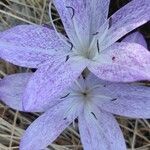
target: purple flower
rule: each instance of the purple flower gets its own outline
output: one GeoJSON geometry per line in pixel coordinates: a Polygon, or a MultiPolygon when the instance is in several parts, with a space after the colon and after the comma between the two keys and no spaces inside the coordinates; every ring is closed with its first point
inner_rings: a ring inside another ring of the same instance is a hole
{"type": "MultiPolygon", "coordinates": [[[[95,75],[89,74],[86,79],[83,79],[82,76],[71,86],[63,93],[54,100],[49,97],[50,101],[46,108],[43,108],[44,114],[34,121],[28,128],[22,138],[20,146],[20,150],[39,150],[43,149],[48,145],[52,143],[61,133],[64,129],[68,127],[75,118],[78,118],[78,125],[82,143],[85,150],[126,150],[125,142],[121,131],[117,122],[112,114],[121,115],[134,118],[150,118],[150,100],[149,87],[142,86],[137,83],[129,83],[131,84],[123,83],[115,83],[99,80],[95,75]]],[[[22,73],[14,75],[6,76],[4,79],[0,80],[0,98],[8,105],[12,107],[21,111],[24,110],[21,102],[21,96],[29,79],[33,75],[30,73],[22,73]]],[[[41,111],[41,109],[34,109],[33,111],[41,111]]]]}
{"type": "Polygon", "coordinates": [[[54,3],[59,13],[67,34],[68,38],[65,37],[56,31],[56,32],[52,29],[36,25],[24,25],[15,27],[1,33],[0,38],[0,57],[13,63],[22,66],[38,68],[37,72],[33,75],[28,84],[24,96],[25,110],[33,110],[36,108],[40,109],[42,104],[46,106],[50,103],[49,99],[49,95],[51,95],[51,99],[54,99],[73,83],[85,68],[87,68],[97,76],[102,79],[112,81],[123,82],[127,82],[139,80],[150,80],[150,54],[147,49],[140,45],[139,44],[126,42],[114,43],[129,32],[147,22],[150,18],[149,11],[150,13],[150,5],[149,0],[133,0],[119,10],[109,18],[108,17],[109,4],[110,0],[82,0],[78,1],[74,0],[54,0],[54,3]]]}

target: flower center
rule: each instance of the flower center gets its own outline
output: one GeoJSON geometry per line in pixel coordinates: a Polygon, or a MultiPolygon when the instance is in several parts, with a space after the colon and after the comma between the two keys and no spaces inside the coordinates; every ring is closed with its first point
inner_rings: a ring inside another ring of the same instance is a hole
{"type": "Polygon", "coordinates": [[[93,40],[91,42],[84,45],[83,45],[80,43],[74,46],[73,43],[69,42],[71,46],[71,50],[73,50],[73,56],[80,56],[87,59],[91,60],[95,60],[93,59],[96,58],[97,54],[98,56],[100,52],[100,43],[98,39],[97,38],[93,38],[93,40]]]}
{"type": "Polygon", "coordinates": [[[95,56],[92,56],[90,51],[88,50],[84,50],[86,51],[82,54],[81,55],[86,58],[89,59],[91,59],[95,56]]]}
{"type": "Polygon", "coordinates": [[[82,97],[85,102],[90,101],[91,101],[92,97],[89,90],[87,88],[85,89],[81,92],[80,93],[82,97]]]}
{"type": "Polygon", "coordinates": [[[89,95],[85,92],[81,93],[84,97],[87,97],[89,95]]]}
{"type": "Polygon", "coordinates": [[[90,60],[94,60],[93,59],[96,55],[96,54],[95,50],[96,52],[95,48],[84,48],[86,49],[82,48],[79,50],[77,50],[77,55],[78,55],[90,60]]]}
{"type": "Polygon", "coordinates": [[[83,48],[81,47],[79,51],[78,51],[81,56],[87,59],[93,60],[99,53],[100,52],[100,48],[99,41],[97,40],[93,40],[93,42],[88,45],[87,46],[83,48]]]}

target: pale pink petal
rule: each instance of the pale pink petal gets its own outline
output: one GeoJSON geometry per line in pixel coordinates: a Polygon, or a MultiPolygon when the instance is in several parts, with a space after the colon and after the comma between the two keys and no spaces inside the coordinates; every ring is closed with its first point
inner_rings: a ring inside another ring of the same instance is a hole
{"type": "Polygon", "coordinates": [[[150,52],[141,45],[135,43],[121,42],[122,43],[117,43],[113,45],[106,50],[101,52],[98,58],[90,64],[89,68],[91,71],[92,72],[100,78],[106,80],[120,82],[128,82],[140,80],[150,80],[150,52]]]}
{"type": "Polygon", "coordinates": [[[0,33],[0,57],[5,60],[20,66],[35,68],[36,68],[42,64],[47,61],[50,61],[53,57],[54,55],[58,55],[63,54],[69,51],[70,47],[65,45],[57,36],[54,30],[50,29],[49,28],[37,25],[20,25],[0,33]]]}
{"type": "Polygon", "coordinates": [[[24,96],[24,104],[25,110],[31,110],[35,108],[42,108],[48,105],[53,105],[54,103],[55,102],[51,100],[61,95],[63,91],[67,89],[77,78],[79,76],[86,66],[86,62],[83,61],[82,58],[78,58],[78,57],[73,59],[71,58],[66,62],[54,62],[51,66],[47,64],[48,65],[43,66],[40,68],[38,70],[33,76],[29,82],[26,90],[24,96]]]}

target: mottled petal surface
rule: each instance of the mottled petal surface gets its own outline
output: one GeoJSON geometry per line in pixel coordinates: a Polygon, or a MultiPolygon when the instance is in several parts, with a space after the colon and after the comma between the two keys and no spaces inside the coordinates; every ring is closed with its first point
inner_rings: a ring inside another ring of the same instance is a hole
{"type": "Polygon", "coordinates": [[[1,31],[0,40],[0,57],[5,60],[20,66],[35,68],[36,68],[48,60],[50,61],[52,57],[58,53],[59,54],[67,53],[70,48],[71,47],[66,46],[57,36],[54,30],[46,27],[44,27],[37,25],[20,25],[2,32],[1,31]]]}
{"type": "Polygon", "coordinates": [[[150,14],[149,16],[150,8],[150,4],[149,0],[133,0],[130,2],[122,8],[115,13],[115,14],[111,16],[110,23],[110,28],[105,39],[104,40],[102,44],[102,49],[104,49],[108,47],[122,37],[131,31],[140,26],[144,24],[150,20],[150,14]]]}
{"type": "Polygon", "coordinates": [[[86,4],[87,11],[89,16],[90,24],[90,33],[93,34],[97,32],[98,32],[98,30],[103,23],[107,20],[109,9],[110,0],[85,0],[86,4]]]}
{"type": "Polygon", "coordinates": [[[106,83],[102,85],[105,85],[101,87],[103,89],[97,89],[97,93],[101,93],[103,95],[111,97],[105,101],[103,99],[103,101],[99,98],[100,99],[95,99],[95,103],[101,107],[101,109],[108,111],[108,112],[123,116],[134,118],[149,118],[150,116],[150,88],[145,86],[139,85],[135,83],[133,84],[125,84],[118,83],[118,84],[107,82],[106,83]]]}
{"type": "Polygon", "coordinates": [[[77,44],[78,41],[76,33],[74,27],[72,17],[74,13],[74,11],[71,7],[70,9],[68,8],[67,7],[66,0],[60,0],[62,1],[56,0],[53,1],[53,2],[60,16],[64,26],[66,32],[68,36],[71,40],[72,41],[73,41],[77,44]]]}
{"type": "Polygon", "coordinates": [[[22,99],[23,93],[27,84],[28,81],[32,74],[33,73],[19,73],[17,74],[9,75],[0,80],[0,99],[6,104],[10,107],[14,109],[16,109],[20,111],[24,111],[22,104],[22,99]]]}
{"type": "Polygon", "coordinates": [[[106,50],[101,52],[98,58],[90,64],[89,69],[96,75],[100,78],[106,80],[110,81],[123,82],[129,82],[139,80],[150,80],[150,52],[141,45],[135,43],[121,42],[122,43],[117,43],[113,45],[106,50]]]}
{"type": "Polygon", "coordinates": [[[87,112],[83,114],[79,117],[79,129],[83,146],[85,150],[126,150],[125,142],[122,134],[118,124],[113,116],[110,114],[100,110],[99,110],[95,112],[93,110],[92,114],[91,112],[87,112]]]}
{"type": "MultiPolygon", "coordinates": [[[[81,45],[86,46],[89,41],[89,36],[90,26],[87,11],[85,7],[85,5],[84,0],[77,1],[75,0],[61,0],[63,1],[58,0],[54,0],[54,3],[59,13],[65,28],[68,35],[73,43],[80,42],[81,45]]],[[[76,44],[75,45],[76,47],[76,44]]]]}
{"type": "Polygon", "coordinates": [[[82,58],[77,58],[79,57],[75,58],[70,58],[66,63],[65,61],[60,63],[61,62],[54,62],[52,66],[48,65],[48,64],[38,69],[38,71],[34,74],[29,83],[27,87],[26,91],[24,95],[24,106],[26,110],[31,110],[35,108],[42,108],[48,105],[53,105],[54,103],[54,101],[50,100],[61,95],[63,91],[67,89],[77,78],[79,76],[86,66],[86,62],[83,61],[82,58]]]}
{"type": "MultiPolygon", "coordinates": [[[[73,102],[73,100],[69,100],[66,100],[53,107],[46,112],[32,123],[25,132],[25,133],[22,138],[20,146],[20,150],[40,150],[45,148],[55,140],[61,133],[65,128],[69,126],[69,124],[78,116],[74,116],[74,112],[72,112],[70,112],[67,117],[68,118],[64,118],[66,113],[66,109],[67,111],[68,109],[73,102]],[[73,113],[73,117],[72,114],[72,113],[73,113]]],[[[77,108],[76,109],[77,111],[77,108]]]]}
{"type": "Polygon", "coordinates": [[[132,33],[126,36],[122,41],[124,42],[137,43],[142,45],[146,48],[148,48],[147,45],[146,40],[145,40],[143,35],[139,32],[136,32],[132,33]]]}

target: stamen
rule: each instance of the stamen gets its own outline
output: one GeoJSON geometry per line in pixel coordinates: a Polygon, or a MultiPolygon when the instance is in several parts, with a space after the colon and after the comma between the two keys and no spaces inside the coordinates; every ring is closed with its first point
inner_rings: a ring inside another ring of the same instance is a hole
{"type": "Polygon", "coordinates": [[[69,60],[70,56],[68,55],[67,54],[65,62],[67,62],[69,60]]]}
{"type": "Polygon", "coordinates": [[[86,75],[87,77],[86,71],[84,70],[81,75],[82,75],[82,77],[85,81],[86,79],[86,75]]]}
{"type": "Polygon", "coordinates": [[[92,112],[90,113],[95,117],[96,121],[97,119],[96,115],[92,112]]]}
{"type": "Polygon", "coordinates": [[[73,49],[73,45],[69,40],[68,42],[71,46],[70,51],[73,49]]]}
{"type": "Polygon", "coordinates": [[[73,7],[69,6],[67,6],[65,7],[71,9],[73,13],[71,17],[72,20],[75,14],[75,11],[73,7]]]}
{"type": "Polygon", "coordinates": [[[109,21],[109,29],[112,25],[112,18],[110,16],[109,21]]]}
{"type": "Polygon", "coordinates": [[[100,40],[97,40],[97,44],[98,54],[100,52],[99,41],[100,40]]]}
{"type": "Polygon", "coordinates": [[[83,92],[82,95],[86,97],[87,95],[87,93],[83,92]]]}
{"type": "Polygon", "coordinates": [[[97,33],[95,33],[91,35],[96,35],[100,32],[95,32],[97,33]]]}
{"type": "Polygon", "coordinates": [[[69,92],[68,94],[60,98],[61,99],[68,97],[70,94],[69,92]]]}
{"type": "Polygon", "coordinates": [[[110,101],[116,101],[118,99],[116,98],[115,98],[110,101]]]}
{"type": "Polygon", "coordinates": [[[82,75],[83,79],[86,80],[86,79],[85,75],[82,75]]]}

